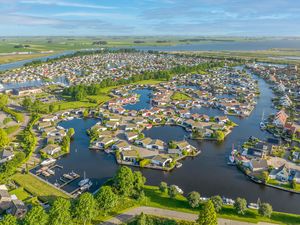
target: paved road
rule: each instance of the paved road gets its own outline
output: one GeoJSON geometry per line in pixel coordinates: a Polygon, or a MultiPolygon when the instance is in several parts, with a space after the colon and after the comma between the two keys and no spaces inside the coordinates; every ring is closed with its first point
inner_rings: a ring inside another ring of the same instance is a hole
{"type": "MultiPolygon", "coordinates": [[[[157,208],[150,207],[146,207],[142,206],[142,207],[135,208],[121,214],[105,222],[101,223],[101,225],[114,225],[121,224],[131,219],[137,215],[141,214],[142,212],[146,214],[153,215],[161,217],[171,218],[179,220],[192,221],[196,221],[199,215],[195,214],[187,213],[169,210],[157,208]]],[[[218,220],[218,224],[221,225],[253,225],[253,223],[243,222],[224,219],[219,218],[218,220]]],[[[272,224],[268,223],[259,222],[258,225],[270,225],[272,224]]]]}

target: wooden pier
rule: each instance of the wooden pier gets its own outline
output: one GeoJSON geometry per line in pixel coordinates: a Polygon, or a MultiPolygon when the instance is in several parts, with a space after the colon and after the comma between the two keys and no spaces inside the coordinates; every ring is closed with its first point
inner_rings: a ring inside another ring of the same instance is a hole
{"type": "Polygon", "coordinates": [[[67,185],[80,177],[80,175],[76,174],[76,177],[75,175],[72,179],[68,180],[64,180],[61,176],[60,179],[61,182],[62,180],[63,184],[58,187],[61,188],[67,185]]]}

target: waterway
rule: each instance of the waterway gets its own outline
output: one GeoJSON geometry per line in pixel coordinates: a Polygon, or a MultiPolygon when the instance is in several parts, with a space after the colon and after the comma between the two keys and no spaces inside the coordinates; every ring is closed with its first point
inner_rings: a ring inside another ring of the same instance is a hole
{"type": "MultiPolygon", "coordinates": [[[[259,138],[265,139],[271,135],[266,132],[260,130],[259,125],[263,111],[267,115],[275,112],[271,105],[271,100],[274,95],[266,82],[262,78],[255,77],[258,81],[258,83],[261,93],[257,101],[257,105],[250,116],[244,119],[235,117],[229,117],[240,126],[234,128],[232,133],[228,135],[223,143],[217,143],[210,141],[194,141],[188,140],[196,147],[201,149],[202,153],[197,157],[184,160],[183,165],[180,169],[176,169],[171,172],[165,172],[148,169],[140,169],[147,179],[147,183],[153,185],[158,185],[162,180],[170,184],[175,184],[182,188],[186,194],[192,191],[197,191],[203,196],[221,195],[231,198],[242,197],[246,198],[248,202],[256,202],[259,197],[262,202],[268,202],[273,205],[274,210],[300,214],[300,195],[290,193],[254,183],[235,167],[229,166],[226,163],[233,144],[236,146],[240,145],[252,135],[259,138]]],[[[108,155],[102,152],[89,150],[89,138],[86,133],[87,129],[98,121],[94,119],[73,119],[75,120],[61,122],[60,125],[66,128],[75,127],[75,134],[74,139],[71,143],[71,153],[56,162],[64,167],[63,171],[58,172],[55,177],[48,179],[52,183],[65,172],[69,172],[73,171],[83,176],[85,171],[87,177],[91,178],[94,182],[91,191],[95,190],[106,180],[114,175],[119,166],[116,163],[113,155],[108,155]]],[[[146,136],[163,140],[163,141],[178,140],[182,140],[187,133],[180,127],[165,126],[161,127],[155,127],[145,132],[146,136]]],[[[206,113],[211,116],[221,114],[206,108],[200,108],[198,113],[206,113]]],[[[77,181],[64,189],[70,191],[77,187],[77,181]]]]}

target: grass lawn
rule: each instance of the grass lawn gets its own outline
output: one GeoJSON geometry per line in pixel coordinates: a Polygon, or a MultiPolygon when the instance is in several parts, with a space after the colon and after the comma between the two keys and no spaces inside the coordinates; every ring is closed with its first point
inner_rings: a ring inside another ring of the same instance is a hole
{"type": "MultiPolygon", "coordinates": [[[[145,186],[144,190],[147,197],[143,205],[179,211],[190,213],[198,214],[201,208],[201,205],[199,208],[193,209],[188,205],[187,199],[183,196],[178,196],[174,199],[169,198],[168,193],[161,193],[158,187],[152,186],[145,186]]],[[[218,217],[223,218],[241,221],[244,221],[256,223],[260,221],[275,223],[284,224],[300,224],[300,215],[296,215],[290,214],[285,213],[273,212],[271,219],[266,218],[262,217],[258,214],[257,210],[248,209],[245,215],[237,215],[233,207],[231,206],[224,206],[220,213],[218,213],[218,217]]]]}
{"type": "Polygon", "coordinates": [[[16,195],[18,199],[23,201],[31,197],[29,193],[25,191],[23,187],[19,187],[19,188],[13,190],[9,192],[12,195],[16,195]]]}
{"type": "Polygon", "coordinates": [[[52,201],[56,198],[59,197],[70,198],[67,195],[41,181],[33,176],[29,174],[24,174],[16,173],[12,178],[14,181],[27,191],[33,195],[38,197],[40,200],[45,201],[52,201]]]}
{"type": "Polygon", "coordinates": [[[184,93],[180,92],[174,92],[172,96],[171,97],[172,100],[181,100],[179,101],[184,100],[191,100],[191,97],[184,93]]]}
{"type": "Polygon", "coordinates": [[[136,201],[132,199],[126,198],[123,198],[119,199],[118,203],[114,209],[113,210],[113,211],[105,215],[101,212],[100,213],[93,221],[92,223],[94,224],[98,224],[115,216],[122,213],[123,212],[135,207],[139,206],[139,203],[136,201]]]}

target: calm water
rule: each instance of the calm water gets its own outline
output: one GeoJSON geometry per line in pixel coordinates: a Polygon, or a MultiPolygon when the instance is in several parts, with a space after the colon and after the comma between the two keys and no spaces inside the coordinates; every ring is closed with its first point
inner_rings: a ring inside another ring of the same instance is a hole
{"type": "Polygon", "coordinates": [[[138,90],[134,90],[133,92],[139,95],[139,101],[138,101],[134,104],[129,104],[124,106],[124,109],[129,110],[133,110],[150,109],[151,107],[150,100],[150,96],[152,92],[151,90],[147,89],[136,89],[138,90]]]}
{"type": "Polygon", "coordinates": [[[300,49],[300,40],[265,40],[263,41],[248,41],[250,42],[245,41],[223,42],[222,41],[218,42],[209,42],[197,44],[185,44],[173,46],[135,46],[136,49],[140,50],[171,51],[224,51],[228,50],[239,51],[248,51],[261,50],[265,50],[273,48],[287,48],[300,49]]]}
{"type": "MultiPolygon", "coordinates": [[[[165,172],[147,169],[141,169],[142,173],[147,177],[147,184],[157,185],[162,181],[180,186],[187,193],[194,190],[200,192],[202,196],[211,196],[217,194],[231,198],[242,197],[246,198],[250,202],[256,202],[259,197],[261,201],[270,202],[275,210],[300,214],[300,195],[290,193],[271,188],[251,182],[248,178],[234,167],[226,165],[228,154],[230,153],[232,144],[236,146],[240,145],[252,135],[263,139],[270,136],[267,132],[261,131],[259,127],[259,122],[264,111],[266,115],[275,111],[270,107],[273,94],[266,82],[257,77],[261,93],[257,101],[257,106],[249,117],[244,119],[234,117],[230,118],[235,122],[239,124],[227,138],[220,144],[208,141],[189,141],[196,147],[202,150],[202,153],[196,158],[184,160],[182,167],[171,172],[165,172]]],[[[71,154],[58,160],[58,164],[64,166],[64,172],[69,172],[73,171],[82,174],[86,171],[86,176],[93,179],[95,185],[92,187],[92,191],[98,187],[107,179],[113,176],[119,166],[115,162],[113,155],[108,155],[102,152],[96,152],[88,149],[89,142],[89,138],[86,133],[87,129],[97,122],[97,120],[91,119],[86,120],[80,119],[76,119],[71,121],[65,121],[59,124],[67,128],[74,127],[76,132],[74,139],[71,144],[71,154]]],[[[167,142],[171,140],[182,140],[187,133],[180,127],[162,126],[145,131],[146,136],[160,139],[167,142]]],[[[199,113],[215,114],[208,109],[201,108],[199,113]]],[[[69,191],[75,188],[80,179],[65,189],[69,191]]],[[[58,176],[48,179],[53,183],[63,172],[61,171],[55,175],[58,176]]]]}

